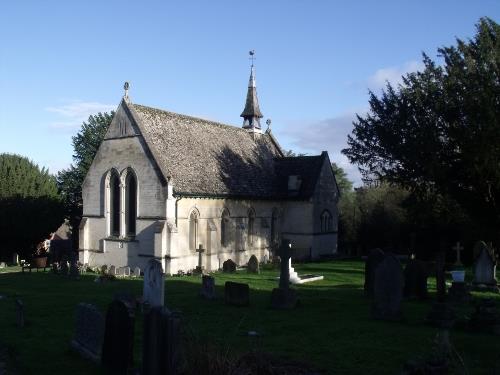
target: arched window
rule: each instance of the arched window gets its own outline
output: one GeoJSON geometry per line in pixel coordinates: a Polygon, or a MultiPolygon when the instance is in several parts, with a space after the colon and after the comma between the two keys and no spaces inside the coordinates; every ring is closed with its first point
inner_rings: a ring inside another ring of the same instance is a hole
{"type": "Polygon", "coordinates": [[[278,225],[278,221],[279,217],[277,209],[274,209],[272,213],[271,224],[271,244],[276,246],[279,242],[278,225]]]}
{"type": "Polygon", "coordinates": [[[137,203],[137,180],[135,175],[132,171],[128,171],[126,178],[126,211],[127,235],[135,236],[136,232],[137,203]]]}
{"type": "Polygon", "coordinates": [[[321,231],[322,233],[329,232],[333,230],[333,220],[332,216],[328,210],[324,210],[321,215],[320,218],[321,231]]]}
{"type": "Polygon", "coordinates": [[[197,211],[193,210],[190,215],[189,220],[189,246],[192,251],[196,250],[196,246],[198,239],[198,223],[199,219],[197,211]]]}
{"type": "Polygon", "coordinates": [[[254,242],[255,230],[255,213],[253,209],[250,209],[248,215],[247,236],[248,242],[251,246],[254,242]]]}
{"type": "Polygon", "coordinates": [[[230,218],[229,213],[227,209],[224,209],[221,216],[221,245],[225,247],[228,246],[229,242],[229,232],[230,218]]]}
{"type": "Polygon", "coordinates": [[[115,236],[120,236],[120,203],[121,199],[120,188],[120,179],[117,172],[113,170],[110,175],[109,184],[109,209],[110,231],[110,235],[115,236]]]}

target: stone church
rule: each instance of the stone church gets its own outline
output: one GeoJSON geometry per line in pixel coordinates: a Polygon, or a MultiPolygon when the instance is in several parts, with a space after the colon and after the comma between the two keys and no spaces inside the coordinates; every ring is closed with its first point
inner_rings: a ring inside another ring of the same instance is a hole
{"type": "Polygon", "coordinates": [[[337,252],[338,202],[339,192],[327,151],[315,156],[287,157],[269,128],[264,131],[261,127],[262,114],[258,105],[254,68],[252,64],[245,106],[242,114],[243,126],[237,127],[132,103],[128,95],[128,83],[125,84],[125,94],[83,183],[83,217],[80,227],[79,261],[94,266],[106,265],[142,267],[152,258],[158,259],[168,274],[191,270],[199,264],[198,250],[202,246],[201,260],[207,271],[220,269],[224,260],[231,259],[240,265],[245,265],[252,254],[262,261],[267,260],[282,238],[291,239],[295,258],[316,258],[337,252]]]}

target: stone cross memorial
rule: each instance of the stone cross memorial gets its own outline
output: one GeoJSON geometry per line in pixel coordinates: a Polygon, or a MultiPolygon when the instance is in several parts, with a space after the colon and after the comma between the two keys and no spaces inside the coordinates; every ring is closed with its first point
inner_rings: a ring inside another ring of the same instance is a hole
{"type": "Polygon", "coordinates": [[[84,303],[77,304],[75,327],[75,333],[72,341],[71,342],[71,347],[78,352],[85,358],[87,358],[95,362],[100,362],[101,357],[104,332],[104,318],[102,313],[93,305],[84,303]]]}
{"type": "Polygon", "coordinates": [[[291,309],[295,307],[298,301],[296,292],[294,289],[290,289],[289,285],[290,281],[290,257],[291,243],[288,239],[283,239],[279,251],[279,255],[281,259],[280,268],[280,272],[279,287],[273,289],[271,297],[271,307],[275,309],[291,309]]]}
{"type": "Polygon", "coordinates": [[[377,267],[375,271],[374,284],[374,294],[372,304],[372,315],[375,319],[386,320],[402,320],[401,303],[404,283],[402,267],[398,259],[392,254],[386,254],[385,258],[377,267]]]}
{"type": "Polygon", "coordinates": [[[202,255],[205,251],[205,250],[202,245],[203,244],[199,244],[198,250],[197,248],[196,251],[198,254],[198,264],[196,268],[196,272],[198,273],[202,273],[203,271],[202,259],[202,255]]]}
{"type": "Polygon", "coordinates": [[[144,272],[143,295],[144,302],[150,305],[150,307],[160,306],[164,306],[164,286],[165,276],[163,272],[162,266],[160,262],[154,259],[148,260],[148,262],[144,272]]]}
{"type": "Polygon", "coordinates": [[[461,251],[465,250],[464,249],[463,246],[461,246],[460,242],[457,242],[455,246],[452,249],[456,251],[456,260],[455,265],[458,266],[462,266],[461,259],[461,251]]]}

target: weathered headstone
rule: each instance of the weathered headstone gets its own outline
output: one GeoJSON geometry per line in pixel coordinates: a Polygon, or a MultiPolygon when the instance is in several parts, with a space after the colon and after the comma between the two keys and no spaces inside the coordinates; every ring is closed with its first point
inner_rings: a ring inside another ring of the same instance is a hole
{"type": "MultiPolygon", "coordinates": [[[[180,327],[181,321],[179,316],[175,313],[170,312],[167,308],[158,306],[150,310],[144,317],[143,342],[143,346],[142,375],[149,375],[177,374],[180,361],[180,327]]],[[[199,372],[203,372],[201,368],[199,372]]]]}
{"type": "Polygon", "coordinates": [[[111,374],[127,374],[127,372],[133,365],[133,352],[134,330],[134,315],[122,301],[115,300],[109,305],[106,316],[105,330],[102,351],[102,363],[108,370],[111,374]]]}
{"type": "Polygon", "coordinates": [[[374,293],[374,281],[375,271],[380,262],[384,259],[384,253],[380,248],[370,250],[370,251],[365,264],[365,273],[364,292],[366,296],[372,297],[374,293]]]}
{"type": "Polygon", "coordinates": [[[278,251],[280,258],[281,258],[279,287],[273,289],[271,297],[271,307],[275,309],[292,309],[297,305],[298,301],[296,291],[289,288],[290,280],[290,263],[291,259],[290,257],[291,245],[290,241],[286,239],[282,239],[281,245],[278,251]]]}
{"type": "Polygon", "coordinates": [[[235,262],[230,259],[229,259],[224,262],[223,263],[223,272],[226,273],[232,273],[236,272],[236,268],[237,266],[235,262]]]}
{"type": "Polygon", "coordinates": [[[15,266],[19,265],[19,257],[18,253],[13,253],[12,258],[12,262],[14,266],[15,266]]]}
{"type": "Polygon", "coordinates": [[[398,259],[392,254],[386,254],[384,260],[376,267],[375,272],[373,289],[374,291],[372,305],[372,315],[375,319],[388,320],[399,320],[402,318],[401,303],[403,293],[404,281],[402,268],[398,259]]]}
{"type": "Polygon", "coordinates": [[[104,333],[104,318],[102,313],[93,305],[84,303],[79,303],[76,310],[75,333],[73,339],[71,342],[71,347],[78,352],[85,358],[91,359],[95,362],[100,362],[101,357],[104,333]]]}
{"type": "Polygon", "coordinates": [[[476,288],[483,289],[493,289],[497,292],[496,267],[496,261],[494,257],[493,252],[483,241],[479,241],[475,247],[474,252],[479,254],[475,260],[473,268],[474,272],[474,276],[473,283],[476,288]]]}
{"type": "Polygon", "coordinates": [[[16,313],[16,319],[17,325],[19,328],[23,328],[25,324],[25,317],[24,304],[21,300],[17,298],[15,301],[16,313]]]}
{"type": "Polygon", "coordinates": [[[125,266],[124,268],[123,266],[123,276],[128,277],[130,277],[131,273],[131,270],[129,266],[125,266]]]}
{"type": "Polygon", "coordinates": [[[427,276],[428,278],[425,262],[415,259],[410,259],[406,265],[404,272],[405,281],[404,286],[404,298],[410,298],[415,297],[419,299],[427,299],[427,276]]]}
{"type": "Polygon", "coordinates": [[[206,299],[214,299],[215,297],[215,278],[212,276],[206,275],[202,275],[202,288],[200,292],[200,296],[206,299]]]}
{"type": "Polygon", "coordinates": [[[141,269],[139,267],[135,267],[133,272],[133,276],[136,277],[140,277],[141,275],[141,269]]]}
{"type": "Polygon", "coordinates": [[[116,271],[116,267],[113,265],[111,265],[108,270],[108,274],[111,275],[115,276],[117,274],[116,271]]]}
{"type": "Polygon", "coordinates": [[[163,272],[162,266],[160,262],[154,259],[148,261],[144,274],[143,294],[143,298],[145,303],[149,304],[150,307],[160,306],[164,306],[164,280],[165,276],[163,272]]]}
{"type": "Polygon", "coordinates": [[[250,273],[258,273],[260,272],[259,267],[259,263],[257,257],[254,255],[252,255],[249,259],[247,266],[247,271],[250,273]]]}
{"type": "Polygon", "coordinates": [[[232,282],[228,280],[225,284],[225,303],[229,305],[240,306],[249,306],[249,286],[248,284],[232,282]]]}

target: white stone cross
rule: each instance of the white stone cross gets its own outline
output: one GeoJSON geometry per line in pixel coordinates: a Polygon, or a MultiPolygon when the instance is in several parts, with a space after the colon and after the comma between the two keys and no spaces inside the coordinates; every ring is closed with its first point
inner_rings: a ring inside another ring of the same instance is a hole
{"type": "Polygon", "coordinates": [[[202,266],[202,253],[206,251],[205,250],[202,245],[203,244],[199,244],[199,248],[195,251],[198,252],[198,266],[201,272],[202,266]]]}
{"type": "Polygon", "coordinates": [[[456,251],[457,255],[457,259],[455,264],[457,265],[461,265],[461,261],[460,254],[463,249],[465,249],[461,245],[459,241],[458,240],[456,244],[452,249],[456,251]]]}

